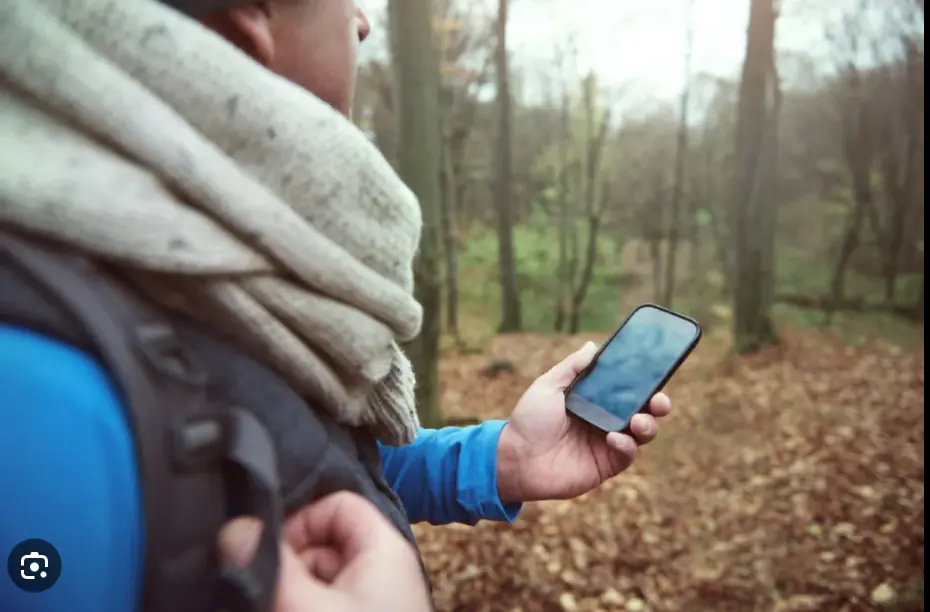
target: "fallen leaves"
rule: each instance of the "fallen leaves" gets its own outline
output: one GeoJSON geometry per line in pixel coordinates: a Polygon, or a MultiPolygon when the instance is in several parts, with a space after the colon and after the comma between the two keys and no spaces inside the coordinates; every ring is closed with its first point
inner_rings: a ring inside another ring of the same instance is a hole
{"type": "MultiPolygon", "coordinates": [[[[739,612],[866,611],[910,612],[922,609],[922,602],[924,494],[923,354],[906,354],[881,345],[852,348],[827,335],[787,332],[784,347],[741,359],[725,357],[721,345],[705,342],[669,386],[676,408],[661,434],[631,470],[578,500],[528,504],[514,526],[484,523],[473,528],[417,526],[416,531],[433,579],[436,603],[444,611],[512,611],[739,612]]],[[[533,379],[590,338],[507,336],[492,341],[485,355],[449,356],[441,363],[443,407],[450,416],[504,417],[533,379]],[[513,371],[497,367],[492,379],[481,374],[494,361],[513,363],[513,371]]]]}
{"type": "Polygon", "coordinates": [[[895,601],[897,595],[895,590],[892,586],[885,582],[884,582],[871,591],[870,597],[871,601],[879,605],[887,605],[895,601]]]}

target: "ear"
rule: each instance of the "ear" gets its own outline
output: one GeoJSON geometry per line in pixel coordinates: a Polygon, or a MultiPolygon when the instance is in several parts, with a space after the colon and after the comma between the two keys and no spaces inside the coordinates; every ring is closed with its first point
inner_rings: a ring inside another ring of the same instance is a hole
{"type": "Polygon", "coordinates": [[[275,43],[269,16],[264,3],[248,3],[201,17],[201,22],[207,27],[215,31],[266,67],[270,66],[274,59],[275,53],[275,43]]]}

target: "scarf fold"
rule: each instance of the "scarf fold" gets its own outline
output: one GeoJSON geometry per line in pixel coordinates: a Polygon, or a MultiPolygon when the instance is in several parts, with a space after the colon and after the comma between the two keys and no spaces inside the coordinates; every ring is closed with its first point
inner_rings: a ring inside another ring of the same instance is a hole
{"type": "Polygon", "coordinates": [[[370,427],[381,441],[394,446],[412,441],[417,431],[412,367],[397,344],[417,336],[423,311],[413,297],[412,265],[422,223],[416,198],[360,130],[319,99],[269,71],[201,25],[152,0],[13,0],[0,6],[0,225],[55,240],[118,272],[161,305],[194,317],[278,372],[293,386],[347,425],[370,427]]]}

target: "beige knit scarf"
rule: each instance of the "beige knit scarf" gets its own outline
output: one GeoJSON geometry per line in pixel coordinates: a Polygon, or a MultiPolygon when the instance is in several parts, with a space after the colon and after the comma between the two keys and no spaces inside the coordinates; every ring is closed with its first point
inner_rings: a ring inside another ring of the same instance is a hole
{"type": "Polygon", "coordinates": [[[422,225],[417,200],[361,131],[320,100],[267,70],[202,26],[152,0],[6,0],[0,3],[0,225],[51,238],[119,271],[161,304],[199,319],[278,372],[297,390],[347,424],[369,426],[384,443],[396,445],[412,440],[417,430],[411,366],[397,345],[418,334],[423,311],[412,295],[412,265],[422,225]]]}

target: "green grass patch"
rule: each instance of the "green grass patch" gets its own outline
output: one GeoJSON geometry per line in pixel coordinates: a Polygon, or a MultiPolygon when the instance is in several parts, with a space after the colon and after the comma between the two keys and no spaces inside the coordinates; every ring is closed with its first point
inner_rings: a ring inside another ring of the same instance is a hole
{"type": "MultiPolygon", "coordinates": [[[[533,332],[550,332],[554,330],[559,286],[559,254],[557,229],[551,224],[531,221],[515,228],[514,238],[524,331],[533,332]]],[[[472,233],[472,237],[461,249],[459,254],[461,311],[464,325],[481,321],[495,327],[500,317],[500,291],[497,236],[491,228],[483,228],[472,233]]],[[[619,305],[625,279],[620,262],[620,246],[614,241],[602,236],[599,241],[594,273],[581,315],[581,331],[599,331],[616,326],[620,317],[619,305]]],[[[580,225],[577,229],[579,242],[579,279],[586,237],[580,225]]]]}
{"type": "MultiPolygon", "coordinates": [[[[559,285],[559,237],[555,221],[540,213],[523,222],[513,231],[524,331],[540,333],[554,332],[559,285]]],[[[459,251],[460,323],[462,338],[458,345],[459,352],[478,351],[496,333],[500,318],[500,290],[497,235],[493,227],[476,227],[459,251]]],[[[599,239],[594,273],[581,314],[580,332],[605,332],[613,329],[637,303],[651,295],[648,262],[626,262],[632,267],[626,270],[621,259],[623,243],[603,234],[599,239]]],[[[717,261],[710,242],[705,253],[698,253],[702,268],[693,270],[688,261],[683,265],[673,307],[698,319],[707,330],[731,326],[731,297],[725,294],[721,274],[714,267],[717,261]]],[[[817,296],[829,294],[835,262],[829,248],[823,244],[805,247],[779,240],[776,269],[776,292],[817,296]]],[[[879,339],[906,348],[923,348],[923,329],[890,313],[861,313],[837,312],[830,327],[853,345],[879,339]]],[[[884,284],[882,279],[849,269],[846,279],[846,297],[880,304],[884,298],[884,284]]],[[[826,322],[824,311],[777,304],[773,313],[778,324],[798,327],[823,328],[826,322]]],[[[897,287],[897,301],[902,304],[915,303],[921,287],[920,274],[900,275],[897,287]]],[[[575,278],[580,278],[587,237],[584,224],[580,223],[574,228],[578,242],[579,269],[575,278]]]]}
{"type": "MultiPolygon", "coordinates": [[[[780,245],[776,270],[776,284],[780,292],[810,295],[825,295],[829,293],[836,265],[835,258],[825,254],[813,255],[809,251],[790,245],[780,245]]],[[[878,303],[884,300],[884,279],[864,274],[851,267],[845,275],[845,297],[850,298],[863,298],[878,303]]],[[[921,277],[919,273],[898,275],[896,300],[901,303],[908,304],[916,302],[920,289],[921,277]]]]}

